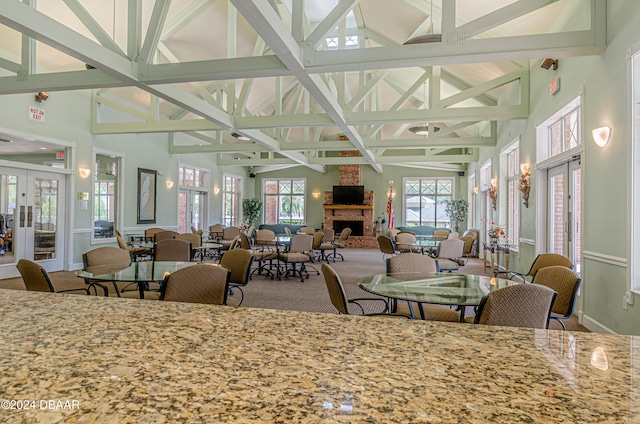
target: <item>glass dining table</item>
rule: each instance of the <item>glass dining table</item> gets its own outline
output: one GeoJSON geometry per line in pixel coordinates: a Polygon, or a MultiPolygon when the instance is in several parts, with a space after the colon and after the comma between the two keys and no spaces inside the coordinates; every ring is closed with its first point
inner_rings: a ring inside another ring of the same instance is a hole
{"type": "Polygon", "coordinates": [[[76,276],[89,280],[111,282],[124,282],[137,283],[141,299],[144,299],[144,292],[150,282],[156,282],[162,284],[166,276],[180,269],[198,264],[194,262],[156,261],[146,261],[144,262],[133,262],[128,265],[104,265],[89,267],[85,270],[76,271],[76,276]]]}
{"type": "Polygon", "coordinates": [[[466,306],[478,306],[485,295],[494,290],[521,283],[505,279],[486,276],[455,274],[446,272],[432,273],[423,273],[410,272],[406,273],[393,273],[372,275],[364,278],[357,282],[358,286],[368,292],[395,300],[400,300],[418,303],[421,318],[425,319],[423,303],[456,306],[460,312],[460,321],[464,320],[466,306]]]}

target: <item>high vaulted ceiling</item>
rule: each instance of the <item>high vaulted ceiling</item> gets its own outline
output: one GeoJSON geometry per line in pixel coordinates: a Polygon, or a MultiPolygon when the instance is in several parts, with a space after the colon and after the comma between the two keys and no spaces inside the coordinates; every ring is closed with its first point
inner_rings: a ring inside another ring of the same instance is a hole
{"type": "Polygon", "coordinates": [[[478,160],[479,149],[495,146],[497,121],[527,118],[529,110],[529,59],[599,54],[606,46],[606,2],[599,0],[280,0],[57,0],[37,1],[0,0],[0,94],[86,89],[96,89],[91,101],[97,103],[93,133],[104,134],[168,132],[171,154],[211,152],[218,165],[249,165],[257,172],[300,165],[322,172],[326,164],[365,163],[381,173],[385,164],[464,171],[467,163],[478,160]],[[105,123],[105,109],[112,109],[127,118],[105,123]],[[429,136],[415,135],[409,127],[428,124],[429,136]],[[361,157],[340,157],[340,151],[359,150],[361,157]]]}

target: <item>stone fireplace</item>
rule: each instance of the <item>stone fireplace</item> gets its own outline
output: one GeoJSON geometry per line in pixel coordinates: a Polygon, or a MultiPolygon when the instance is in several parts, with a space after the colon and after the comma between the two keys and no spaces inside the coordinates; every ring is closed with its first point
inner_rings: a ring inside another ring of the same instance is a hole
{"type": "MultiPolygon", "coordinates": [[[[324,228],[331,228],[336,230],[336,235],[346,227],[352,228],[352,232],[351,236],[347,242],[347,247],[364,248],[377,248],[377,241],[373,234],[374,229],[375,201],[375,193],[370,190],[365,190],[365,197],[363,205],[333,205],[333,195],[332,191],[324,191],[324,220],[323,224],[324,228]]],[[[339,170],[339,185],[350,186],[355,186],[362,185],[361,178],[361,165],[340,165],[339,170]]],[[[350,151],[346,152],[341,152],[341,156],[358,156],[361,154],[356,151],[350,151]]]]}

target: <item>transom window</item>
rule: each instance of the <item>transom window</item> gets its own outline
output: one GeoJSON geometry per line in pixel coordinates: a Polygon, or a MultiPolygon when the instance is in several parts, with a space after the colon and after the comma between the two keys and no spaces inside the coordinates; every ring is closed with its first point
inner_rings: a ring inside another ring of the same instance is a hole
{"type": "Polygon", "coordinates": [[[197,168],[194,168],[182,166],[179,168],[178,185],[182,186],[191,187],[205,187],[205,172],[197,168]]]}
{"type": "Polygon", "coordinates": [[[275,224],[279,223],[292,224],[303,224],[305,221],[305,207],[306,179],[277,179],[275,180],[263,180],[264,206],[264,217],[266,224],[275,224]]]}
{"type": "Polygon", "coordinates": [[[555,156],[566,151],[578,146],[580,144],[579,127],[579,109],[577,108],[571,111],[554,123],[550,125],[549,129],[550,149],[551,157],[555,156]]]}
{"type": "MultiPolygon", "coordinates": [[[[356,48],[359,44],[359,37],[356,33],[352,35],[347,35],[345,41],[345,48],[356,48]]],[[[334,50],[339,48],[339,37],[335,36],[325,38],[328,49],[334,50]]]]}
{"type": "Polygon", "coordinates": [[[404,204],[404,221],[406,226],[428,225],[438,227],[450,227],[450,221],[445,211],[444,201],[452,199],[454,182],[452,178],[443,178],[439,179],[429,178],[406,178],[404,181],[404,194],[403,198],[404,204]]]}

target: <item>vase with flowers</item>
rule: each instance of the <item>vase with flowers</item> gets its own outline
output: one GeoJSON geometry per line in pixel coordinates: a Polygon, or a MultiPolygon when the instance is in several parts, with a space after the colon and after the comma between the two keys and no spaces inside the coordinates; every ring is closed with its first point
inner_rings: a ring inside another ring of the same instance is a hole
{"type": "Polygon", "coordinates": [[[497,191],[496,187],[491,186],[488,188],[488,192],[489,196],[492,206],[493,209],[496,210],[497,196],[497,191]]]}
{"type": "Polygon", "coordinates": [[[488,229],[488,234],[490,238],[492,243],[497,243],[498,239],[502,238],[506,239],[507,238],[506,233],[504,229],[501,225],[496,225],[495,221],[487,221],[489,226],[488,229]]]}

